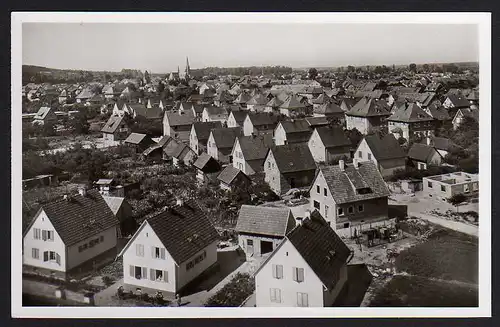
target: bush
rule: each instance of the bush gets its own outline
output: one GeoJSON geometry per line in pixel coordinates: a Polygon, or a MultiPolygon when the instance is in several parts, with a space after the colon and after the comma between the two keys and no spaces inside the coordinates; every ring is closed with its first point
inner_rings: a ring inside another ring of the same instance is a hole
{"type": "Polygon", "coordinates": [[[255,286],[254,281],[249,274],[237,273],[232,280],[221,289],[214,295],[207,300],[205,306],[210,307],[237,307],[241,305],[246,298],[252,294],[255,290],[255,286]]]}
{"type": "Polygon", "coordinates": [[[109,276],[106,275],[102,277],[102,282],[108,287],[114,283],[114,279],[109,276]]]}

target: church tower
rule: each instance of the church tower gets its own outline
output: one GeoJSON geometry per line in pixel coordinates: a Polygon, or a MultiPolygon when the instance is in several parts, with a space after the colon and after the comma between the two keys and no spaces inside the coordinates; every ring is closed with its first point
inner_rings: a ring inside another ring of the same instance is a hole
{"type": "Polygon", "coordinates": [[[188,57],[186,57],[186,63],[185,74],[186,78],[190,77],[190,69],[188,57]]]}

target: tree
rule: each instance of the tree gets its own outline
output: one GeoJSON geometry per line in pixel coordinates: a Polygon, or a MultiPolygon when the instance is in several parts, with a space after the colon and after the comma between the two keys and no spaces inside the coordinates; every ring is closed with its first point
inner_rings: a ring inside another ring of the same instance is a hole
{"type": "Polygon", "coordinates": [[[88,134],[90,126],[84,113],[79,113],[76,117],[72,117],[69,121],[69,125],[75,134],[88,134]]]}
{"type": "Polygon", "coordinates": [[[361,132],[360,132],[355,128],[353,128],[353,129],[345,131],[347,137],[351,142],[352,147],[355,148],[356,148],[363,138],[363,136],[361,132]]]}
{"type": "Polygon", "coordinates": [[[354,72],[355,71],[355,67],[350,65],[347,66],[347,71],[350,72],[354,72]]]}
{"type": "Polygon", "coordinates": [[[425,72],[429,72],[430,67],[429,66],[428,64],[425,64],[423,65],[423,69],[425,72]]]}
{"type": "Polygon", "coordinates": [[[164,92],[165,88],[165,86],[163,82],[161,81],[160,81],[157,87],[157,93],[160,95],[164,92]]]}
{"type": "Polygon", "coordinates": [[[416,72],[417,68],[416,64],[415,63],[411,63],[409,66],[409,70],[412,72],[416,72]]]}
{"type": "Polygon", "coordinates": [[[315,68],[310,68],[308,72],[309,78],[311,79],[315,79],[317,77],[318,73],[317,69],[315,68]]]}
{"type": "Polygon", "coordinates": [[[455,194],[446,200],[449,202],[449,203],[456,207],[457,213],[460,204],[466,201],[467,197],[462,193],[458,193],[456,194],[455,194]]]}

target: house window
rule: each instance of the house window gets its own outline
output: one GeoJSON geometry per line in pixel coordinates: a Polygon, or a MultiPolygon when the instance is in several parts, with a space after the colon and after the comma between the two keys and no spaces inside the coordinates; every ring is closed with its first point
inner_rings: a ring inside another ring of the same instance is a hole
{"type": "Polygon", "coordinates": [[[292,268],[293,274],[293,280],[300,283],[304,281],[304,268],[300,268],[294,267],[292,268]]]}
{"type": "Polygon", "coordinates": [[[358,157],[361,158],[362,158],[362,151],[358,151],[358,157]]]}
{"type": "Polygon", "coordinates": [[[317,193],[320,194],[320,187],[318,184],[317,186],[316,190],[317,188],[317,193]]]}
{"type": "Polygon", "coordinates": [[[39,249],[35,248],[32,248],[32,258],[35,259],[39,259],[39,249]]]}
{"type": "Polygon", "coordinates": [[[476,191],[478,190],[478,183],[476,182],[474,183],[473,184],[473,190],[476,191]]]}
{"type": "Polygon", "coordinates": [[[432,182],[428,181],[427,186],[429,187],[427,188],[432,188],[433,186],[432,182]]]}
{"type": "Polygon", "coordinates": [[[165,259],[165,248],[156,247],[152,247],[152,257],[154,258],[161,259],[165,259]]]}
{"type": "Polygon", "coordinates": [[[328,214],[329,208],[326,204],[325,206],[325,215],[324,213],[325,218],[324,216],[325,219],[328,218],[328,214]]]}
{"type": "Polygon", "coordinates": [[[144,245],[140,244],[136,244],[136,254],[137,256],[144,257],[144,245]]]}
{"type": "Polygon", "coordinates": [[[368,153],[367,156],[368,156],[368,160],[371,160],[371,153],[368,153]]]}
{"type": "Polygon", "coordinates": [[[338,208],[337,210],[338,216],[343,216],[344,215],[344,211],[343,208],[338,208]]]}
{"type": "Polygon", "coordinates": [[[269,161],[268,163],[268,169],[272,168],[271,167],[271,163],[269,161]]]}
{"type": "Polygon", "coordinates": [[[47,239],[50,241],[54,241],[54,231],[50,230],[48,230],[47,233],[47,239]]]}
{"type": "Polygon", "coordinates": [[[278,279],[283,279],[283,267],[284,266],[280,265],[273,264],[272,266],[273,274],[273,278],[278,279]]]}
{"type": "Polygon", "coordinates": [[[99,239],[99,243],[100,241],[102,243],[104,240],[104,236],[101,235],[99,239]]]}
{"type": "Polygon", "coordinates": [[[274,303],[281,303],[281,290],[277,288],[271,288],[270,291],[270,301],[274,303]]]}
{"type": "Polygon", "coordinates": [[[154,269],[150,269],[150,280],[158,282],[167,282],[168,284],[168,272],[166,271],[154,269]]]}
{"type": "Polygon", "coordinates": [[[38,239],[37,240],[41,238],[41,233],[39,228],[34,228],[33,233],[34,231],[34,239],[38,239]]]}
{"type": "Polygon", "coordinates": [[[251,239],[247,239],[247,246],[253,246],[253,240],[251,239]]]}
{"type": "Polygon", "coordinates": [[[53,251],[44,251],[44,262],[49,261],[54,261],[58,264],[60,265],[60,255],[57,253],[53,251]]]}
{"type": "Polygon", "coordinates": [[[441,190],[442,192],[446,192],[446,186],[445,185],[441,185],[441,190]]]}
{"type": "Polygon", "coordinates": [[[319,210],[320,208],[320,203],[318,201],[314,200],[313,199],[313,204],[314,208],[315,208],[319,210]]]}
{"type": "Polygon", "coordinates": [[[308,295],[309,294],[305,293],[298,292],[297,295],[297,306],[300,307],[308,307],[308,295]]]}
{"type": "Polygon", "coordinates": [[[467,193],[470,191],[469,186],[469,184],[465,184],[464,187],[464,192],[467,193]]]}
{"type": "Polygon", "coordinates": [[[349,206],[348,209],[348,213],[351,214],[355,211],[354,210],[353,206],[349,206]]]}
{"type": "Polygon", "coordinates": [[[147,268],[145,267],[136,266],[130,265],[129,268],[129,272],[131,277],[135,277],[137,279],[147,279],[147,268]]]}
{"type": "Polygon", "coordinates": [[[327,197],[327,188],[323,188],[325,189],[323,191],[325,192],[323,192],[325,197],[326,195],[327,197]]]}
{"type": "Polygon", "coordinates": [[[344,222],[344,226],[343,224],[344,228],[349,228],[349,222],[345,223],[344,222]]]}
{"type": "Polygon", "coordinates": [[[362,204],[358,206],[358,212],[363,212],[364,210],[364,205],[362,204]]]}

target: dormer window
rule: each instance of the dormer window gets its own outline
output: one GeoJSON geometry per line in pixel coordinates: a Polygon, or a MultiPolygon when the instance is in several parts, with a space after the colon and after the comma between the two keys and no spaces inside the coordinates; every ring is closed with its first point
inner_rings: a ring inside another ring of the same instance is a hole
{"type": "Polygon", "coordinates": [[[356,189],[357,194],[361,195],[366,194],[372,193],[372,191],[370,187],[364,187],[366,188],[362,188],[356,189]]]}

